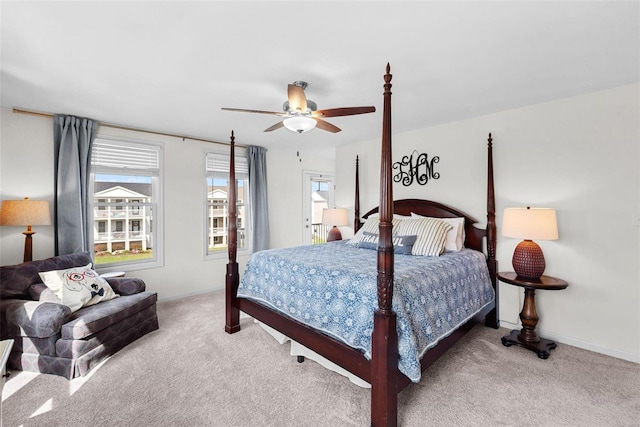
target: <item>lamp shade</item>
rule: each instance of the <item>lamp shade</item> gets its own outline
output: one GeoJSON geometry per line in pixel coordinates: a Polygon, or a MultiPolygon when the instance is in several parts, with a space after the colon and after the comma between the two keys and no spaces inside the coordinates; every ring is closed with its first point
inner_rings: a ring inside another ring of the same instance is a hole
{"type": "Polygon", "coordinates": [[[51,223],[49,204],[47,201],[35,200],[30,200],[27,196],[22,200],[3,200],[0,210],[0,225],[7,226],[21,226],[44,225],[50,225],[51,223]]]}
{"type": "Polygon", "coordinates": [[[502,227],[502,235],[506,237],[519,238],[529,240],[554,240],[558,239],[558,230],[555,210],[550,208],[540,208],[521,207],[517,208],[506,208],[504,211],[502,227]]]}
{"type": "Polygon", "coordinates": [[[347,209],[343,208],[333,208],[335,209],[324,208],[322,216],[322,224],[328,226],[344,226],[349,224],[347,209]]]}
{"type": "Polygon", "coordinates": [[[300,133],[306,132],[316,127],[317,123],[315,119],[309,117],[303,116],[296,116],[285,119],[282,124],[288,129],[295,132],[300,133]]]}

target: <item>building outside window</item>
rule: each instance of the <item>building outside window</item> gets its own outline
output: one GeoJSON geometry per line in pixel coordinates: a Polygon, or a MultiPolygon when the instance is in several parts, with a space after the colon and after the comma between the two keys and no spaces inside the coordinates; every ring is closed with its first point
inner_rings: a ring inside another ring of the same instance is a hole
{"type": "Polygon", "coordinates": [[[163,257],[162,250],[162,221],[161,179],[162,145],[146,142],[103,138],[99,137],[94,142],[92,150],[92,190],[94,195],[92,207],[94,224],[93,233],[94,259],[96,265],[109,268],[114,267],[126,270],[126,266],[134,264],[137,268],[161,265],[163,257]]]}
{"type": "MultiPolygon", "coordinates": [[[[206,256],[213,256],[217,254],[226,256],[228,229],[228,207],[227,196],[228,192],[229,156],[216,153],[206,153],[206,216],[205,232],[206,239],[205,246],[206,256]]],[[[235,173],[236,171],[237,211],[238,220],[237,225],[237,242],[239,251],[249,250],[249,231],[246,227],[249,210],[248,201],[248,168],[246,158],[236,155],[235,173]]]]}

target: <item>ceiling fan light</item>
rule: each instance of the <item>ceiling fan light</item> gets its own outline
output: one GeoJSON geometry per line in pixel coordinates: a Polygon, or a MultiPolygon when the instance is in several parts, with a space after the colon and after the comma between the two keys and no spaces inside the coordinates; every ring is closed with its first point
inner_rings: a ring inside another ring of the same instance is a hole
{"type": "Polygon", "coordinates": [[[284,120],[283,123],[286,128],[292,131],[299,133],[303,133],[308,131],[316,127],[317,123],[315,119],[308,117],[300,116],[295,117],[291,117],[284,120]]]}

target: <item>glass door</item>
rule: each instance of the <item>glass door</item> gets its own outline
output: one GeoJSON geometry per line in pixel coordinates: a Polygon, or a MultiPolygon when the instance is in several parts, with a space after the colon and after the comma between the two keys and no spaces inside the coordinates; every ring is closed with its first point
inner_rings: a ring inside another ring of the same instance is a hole
{"type": "Polygon", "coordinates": [[[333,174],[318,172],[304,171],[304,179],[303,234],[303,244],[307,245],[312,244],[325,243],[328,232],[331,227],[322,225],[322,213],[324,208],[334,207],[334,195],[335,187],[333,174]]]}

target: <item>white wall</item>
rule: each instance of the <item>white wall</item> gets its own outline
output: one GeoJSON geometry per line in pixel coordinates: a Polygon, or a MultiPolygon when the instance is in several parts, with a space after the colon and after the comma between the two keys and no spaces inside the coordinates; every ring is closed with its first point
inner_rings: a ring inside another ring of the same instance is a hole
{"type": "MultiPolygon", "coordinates": [[[[567,280],[571,286],[562,291],[537,291],[536,298],[540,336],[640,363],[640,227],[633,225],[634,216],[640,215],[640,132],[639,83],[585,95],[498,113],[394,136],[393,143],[393,161],[416,150],[441,157],[436,169],[442,176],[426,185],[394,186],[394,198],[427,198],[454,206],[474,216],[484,225],[486,221],[486,140],[488,132],[493,132],[497,222],[499,232],[504,208],[520,206],[554,207],[557,211],[560,240],[538,242],[544,251],[547,263],[546,274],[567,280]]],[[[359,154],[361,161],[361,214],[378,204],[380,144],[379,140],[356,143],[338,148],[336,167],[337,192],[336,204],[353,207],[354,158],[359,154]]],[[[523,297],[521,288],[500,284],[500,316],[503,326],[516,327],[523,297]]],[[[501,271],[512,270],[510,259],[518,240],[499,237],[497,254],[501,271]]]]}
{"type": "MultiPolygon", "coordinates": [[[[143,278],[149,290],[157,291],[161,299],[174,298],[223,288],[227,260],[225,251],[219,259],[204,260],[204,156],[205,150],[229,153],[226,146],[143,133],[100,127],[99,135],[112,135],[141,140],[162,142],[164,149],[164,266],[160,268],[127,271],[128,275],[143,278]]],[[[0,197],[4,199],[21,198],[25,196],[53,201],[53,126],[50,118],[14,113],[9,109],[1,109],[0,116],[2,126],[0,152],[0,197]]],[[[0,263],[4,265],[22,262],[24,239],[21,227],[0,227],[0,263]]],[[[53,226],[33,227],[37,233],[34,237],[34,260],[54,256],[53,226]]],[[[239,255],[238,260],[242,267],[247,257],[239,255]]]]}
{"type": "MultiPolygon", "coordinates": [[[[29,198],[39,200],[48,200],[52,209],[53,197],[53,128],[51,119],[15,114],[9,109],[1,108],[0,116],[0,200],[29,198]]],[[[10,227],[2,226],[0,230],[0,265],[14,264],[22,261],[25,237],[22,233],[26,227],[10,227]]],[[[33,237],[33,259],[41,259],[52,255],[54,250],[53,226],[34,226],[33,231],[37,232],[33,237]]]]}
{"type": "MultiPolygon", "coordinates": [[[[176,298],[223,288],[227,261],[226,252],[218,259],[204,260],[204,154],[207,150],[228,153],[227,146],[105,127],[99,127],[99,134],[161,142],[164,148],[164,267],[129,271],[127,275],[139,277],[145,281],[148,289],[158,292],[160,299],[176,298]]],[[[15,113],[3,107],[0,111],[0,200],[28,197],[53,202],[53,127],[51,118],[15,113]]],[[[303,147],[288,149],[272,149],[267,151],[267,161],[270,219],[271,247],[299,246],[303,241],[302,231],[303,217],[302,200],[303,170],[318,170],[334,173],[335,167],[333,159],[307,155],[303,147]]],[[[0,227],[0,266],[22,262],[24,240],[23,227],[0,227]]],[[[41,259],[54,255],[53,226],[37,226],[33,242],[33,259],[41,259]]],[[[239,253],[238,260],[241,270],[249,257],[239,253]]],[[[237,144],[252,144],[236,137],[237,144]]]]}
{"type": "Polygon", "coordinates": [[[270,248],[295,246],[303,244],[303,172],[307,170],[320,171],[334,174],[336,164],[332,158],[321,158],[316,155],[307,155],[304,149],[292,148],[290,149],[269,149],[267,153],[268,189],[270,224],[270,248]]]}

